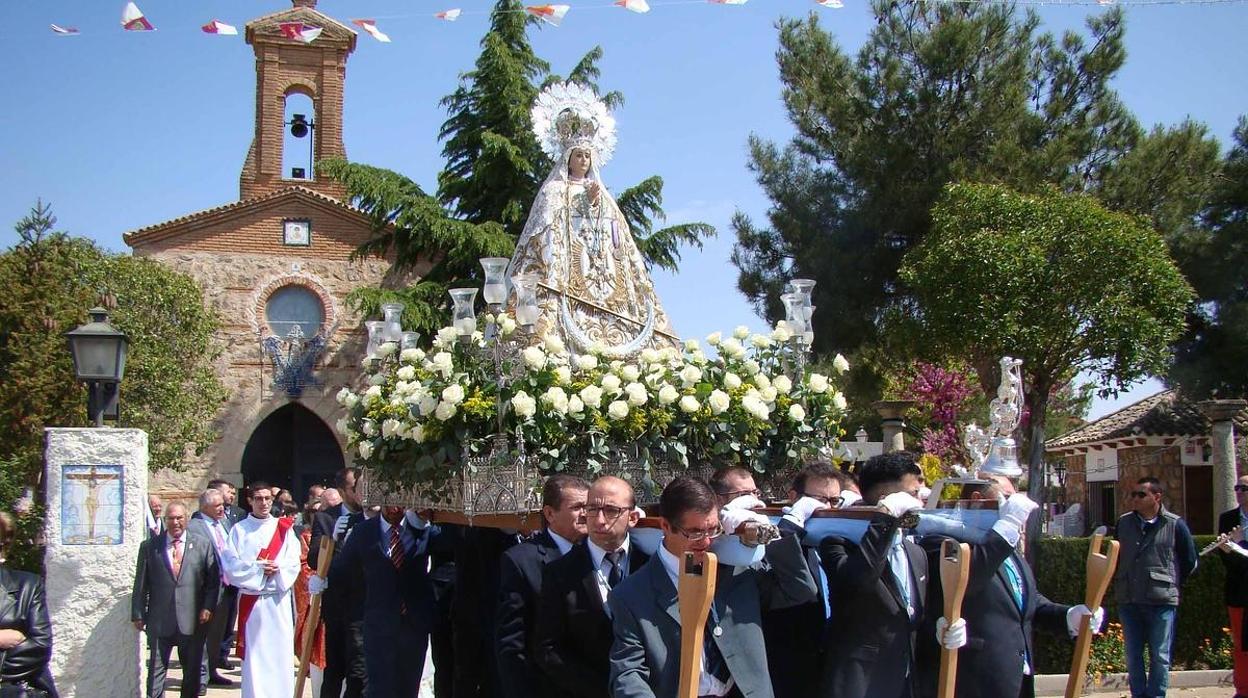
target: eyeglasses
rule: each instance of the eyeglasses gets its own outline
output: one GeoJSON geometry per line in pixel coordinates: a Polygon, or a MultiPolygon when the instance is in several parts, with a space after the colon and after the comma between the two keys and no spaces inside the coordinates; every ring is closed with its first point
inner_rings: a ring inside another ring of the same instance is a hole
{"type": "Polygon", "coordinates": [[[1240,485],[1236,484],[1233,488],[1235,492],[1248,492],[1248,485],[1240,485]]]}
{"type": "Polygon", "coordinates": [[[808,497],[820,502],[832,508],[837,508],[841,506],[844,501],[844,498],[840,496],[825,497],[825,496],[809,494],[803,494],[802,496],[808,497]]]}
{"type": "Polygon", "coordinates": [[[613,521],[619,518],[625,512],[630,509],[608,505],[603,506],[588,506],[584,508],[584,514],[589,518],[596,518],[600,513],[609,521],[613,521]]]}
{"type": "Polygon", "coordinates": [[[751,495],[760,499],[762,495],[762,491],[756,488],[754,489],[733,491],[724,493],[720,496],[726,501],[730,501],[741,496],[751,495]]]}
{"type": "Polygon", "coordinates": [[[698,541],[716,538],[722,536],[725,532],[721,524],[717,524],[713,530],[686,530],[671,524],[671,529],[691,541],[698,541]]]}
{"type": "Polygon", "coordinates": [[[1133,491],[1130,495],[1131,497],[1141,499],[1151,496],[1152,492],[1142,491],[1133,491]]]}

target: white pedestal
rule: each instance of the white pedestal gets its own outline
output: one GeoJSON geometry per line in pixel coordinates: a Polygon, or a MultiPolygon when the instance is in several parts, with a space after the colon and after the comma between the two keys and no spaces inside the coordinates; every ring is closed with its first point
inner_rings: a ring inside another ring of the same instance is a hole
{"type": "Polygon", "coordinates": [[[148,434],[138,429],[54,428],[46,429],[47,545],[45,560],[48,603],[52,621],[54,649],[50,668],[63,698],[87,698],[139,696],[142,661],[139,634],[130,621],[131,590],[139,547],[146,534],[145,514],[148,472],[148,434]]]}

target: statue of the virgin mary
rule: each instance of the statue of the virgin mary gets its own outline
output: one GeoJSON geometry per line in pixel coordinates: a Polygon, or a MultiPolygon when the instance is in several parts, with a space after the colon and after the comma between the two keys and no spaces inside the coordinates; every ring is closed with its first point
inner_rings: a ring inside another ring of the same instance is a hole
{"type": "Polygon", "coordinates": [[[538,141],[554,163],[532,207],[508,271],[509,278],[524,274],[537,279],[540,314],[535,325],[538,336],[556,333],[576,352],[585,352],[597,344],[607,356],[624,358],[648,347],[672,346],[677,342],[623,214],[600,178],[599,170],[611,156],[615,143],[615,122],[603,103],[587,88],[571,83],[551,85],[538,96],[531,114],[538,141]]]}

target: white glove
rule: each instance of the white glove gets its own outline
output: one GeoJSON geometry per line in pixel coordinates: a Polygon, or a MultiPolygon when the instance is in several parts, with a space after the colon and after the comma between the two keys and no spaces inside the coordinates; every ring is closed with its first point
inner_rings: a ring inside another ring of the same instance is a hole
{"type": "Polygon", "coordinates": [[[1227,540],[1219,544],[1218,548],[1225,552],[1235,554],[1242,556],[1248,557],[1248,549],[1231,540],[1227,540]]]}
{"type": "Polygon", "coordinates": [[[637,513],[639,519],[647,516],[645,510],[638,506],[635,506],[634,509],[637,513]]]}
{"type": "Polygon", "coordinates": [[[336,540],[347,531],[348,523],[349,525],[350,514],[342,514],[336,521],[333,532],[334,539],[336,540]]]}
{"type": "Polygon", "coordinates": [[[723,509],[728,510],[748,510],[764,508],[766,504],[756,496],[752,495],[743,495],[733,499],[724,505],[723,509]]]}
{"type": "Polygon", "coordinates": [[[328,580],[316,575],[312,575],[308,580],[308,591],[310,595],[317,595],[323,592],[328,586],[328,580]]]}
{"type": "Polygon", "coordinates": [[[1104,617],[1104,608],[1100,607],[1093,613],[1085,604],[1079,604],[1068,609],[1066,616],[1066,620],[1069,633],[1072,637],[1078,636],[1082,619],[1086,616],[1092,616],[1089,625],[1094,634],[1101,634],[1101,628],[1104,617]]]}
{"type": "Polygon", "coordinates": [[[731,534],[735,533],[742,524],[749,522],[754,522],[762,524],[770,524],[770,519],[761,513],[753,511],[749,509],[730,509],[727,506],[721,510],[720,517],[721,523],[726,533],[731,534]]]}
{"type": "Polygon", "coordinates": [[[784,508],[784,513],[783,518],[795,524],[800,527],[804,527],[806,522],[810,517],[814,511],[829,508],[826,504],[816,499],[807,496],[803,496],[796,501],[792,506],[784,508]]]}
{"type": "Polygon", "coordinates": [[[842,501],[841,506],[842,508],[854,505],[862,500],[861,495],[851,490],[843,490],[841,493],[842,501]]]}
{"type": "Polygon", "coordinates": [[[947,621],[945,617],[940,617],[936,624],[936,636],[938,642],[944,649],[955,650],[967,645],[967,627],[965,619],[960,618],[951,625],[947,621]]]}
{"type": "Polygon", "coordinates": [[[1026,523],[1030,515],[1039,505],[1021,493],[1015,493],[999,506],[999,520],[993,524],[992,529],[1004,538],[1012,546],[1017,546],[1021,534],[1025,531],[1026,523]]]}
{"type": "Polygon", "coordinates": [[[905,492],[894,492],[880,500],[880,504],[894,517],[899,518],[912,511],[922,509],[924,505],[919,500],[910,494],[905,492]]]}

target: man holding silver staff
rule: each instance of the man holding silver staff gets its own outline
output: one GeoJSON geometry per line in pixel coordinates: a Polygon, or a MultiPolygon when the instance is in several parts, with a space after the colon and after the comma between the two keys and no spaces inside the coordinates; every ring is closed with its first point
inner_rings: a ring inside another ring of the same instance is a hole
{"type": "MultiPolygon", "coordinates": [[[[917,632],[929,610],[928,559],[923,549],[909,538],[901,526],[902,519],[923,507],[917,497],[921,472],[913,453],[898,451],[869,458],[858,476],[864,503],[882,509],[871,520],[861,541],[855,543],[841,537],[827,537],[820,545],[819,551],[828,581],[831,612],[829,632],[825,632],[824,667],[820,694],[843,698],[910,698],[917,695],[921,672],[928,669],[916,663],[917,632]]],[[[965,643],[966,624],[960,621],[951,628],[941,628],[942,643],[953,650],[965,643]]]]}
{"type": "Polygon", "coordinates": [[[1245,641],[1244,611],[1248,604],[1248,546],[1243,533],[1248,530],[1248,475],[1238,478],[1234,490],[1238,506],[1220,515],[1218,529],[1220,535],[1218,548],[1226,568],[1225,597],[1229,617],[1234,649],[1233,656],[1234,667],[1233,680],[1237,698],[1248,698],[1248,645],[1245,641]]]}
{"type": "MultiPolygon", "coordinates": [[[[1000,516],[981,543],[971,542],[970,575],[967,584],[962,615],[967,624],[968,636],[966,644],[959,652],[956,695],[960,698],[1033,698],[1035,666],[1033,638],[1033,625],[1056,633],[1066,630],[1071,637],[1077,634],[1083,617],[1092,614],[1091,627],[1098,633],[1103,620],[1103,608],[1093,615],[1085,605],[1068,606],[1052,602],[1039,592],[1034,575],[1019,548],[1024,538],[1028,519],[1039,505],[1017,491],[1009,477],[991,471],[986,467],[980,471],[981,483],[963,483],[960,498],[970,500],[997,500],[1000,516]]],[[[942,537],[934,535],[922,541],[934,560],[939,554],[942,537]]],[[[940,650],[933,642],[921,648],[924,664],[935,662],[940,650]]],[[[921,693],[925,697],[937,695],[935,673],[925,678],[921,693]]],[[[931,598],[941,598],[939,575],[934,575],[931,598]]]]}

